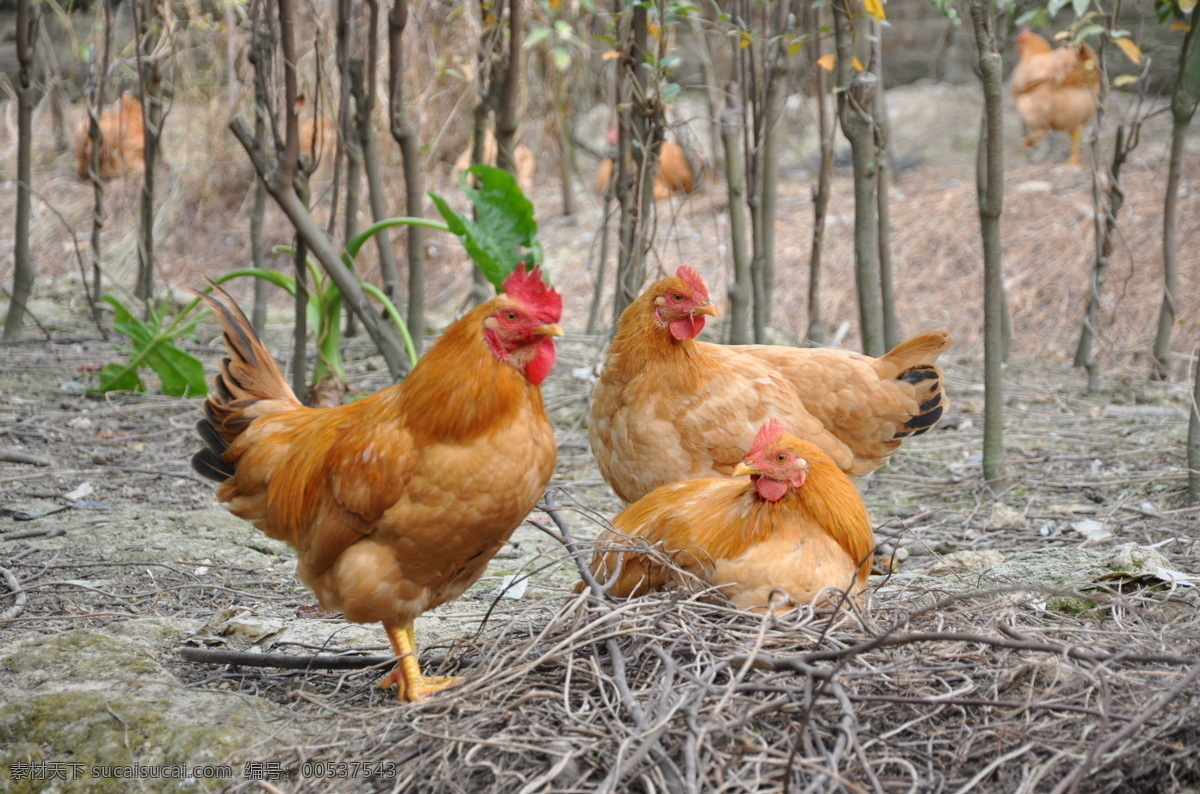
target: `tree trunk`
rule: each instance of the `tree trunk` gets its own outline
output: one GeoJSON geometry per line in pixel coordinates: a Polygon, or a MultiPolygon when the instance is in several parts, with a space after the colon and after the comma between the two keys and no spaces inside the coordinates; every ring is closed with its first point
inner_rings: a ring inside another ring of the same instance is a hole
{"type": "Polygon", "coordinates": [[[885,354],[878,254],[878,225],[876,217],[874,123],[870,113],[877,80],[869,71],[853,74],[854,44],[854,24],[850,0],[834,0],[834,10],[838,84],[846,88],[838,94],[839,116],[843,133],[851,144],[855,195],[855,279],[858,299],[863,353],[877,357],[885,354]]]}
{"type": "Polygon", "coordinates": [[[496,107],[496,129],[495,133],[497,149],[496,166],[516,176],[514,150],[518,122],[517,115],[521,69],[521,18],[520,14],[521,0],[509,0],[508,37],[509,47],[502,72],[502,84],[499,88],[496,107]]]}
{"type": "Polygon", "coordinates": [[[873,20],[872,25],[875,38],[872,43],[872,68],[879,79],[872,110],[876,134],[877,158],[876,162],[877,176],[878,253],[884,347],[890,350],[900,343],[899,332],[895,309],[892,260],[890,242],[890,216],[889,191],[891,170],[894,159],[890,150],[889,131],[885,101],[882,40],[883,26],[878,20],[873,20]]]}
{"type": "Polygon", "coordinates": [[[99,124],[99,119],[104,107],[106,78],[108,73],[113,33],[113,0],[102,0],[103,23],[101,59],[98,64],[93,61],[92,83],[88,106],[89,122],[88,134],[92,144],[89,178],[93,188],[93,207],[90,244],[92,263],[92,280],[90,300],[93,316],[98,316],[96,308],[102,298],[102,233],[105,222],[104,202],[105,188],[100,174],[103,137],[99,124]]]}
{"type": "MultiPolygon", "coordinates": [[[[820,273],[826,217],[830,198],[832,173],[834,163],[833,142],[835,128],[829,106],[826,72],[822,67],[815,65],[815,60],[821,57],[820,40],[817,40],[813,67],[818,101],[818,127],[820,139],[820,167],[817,185],[813,194],[814,219],[810,252],[810,267],[808,291],[808,317],[807,344],[818,345],[825,343],[825,336],[820,306],[820,273]]],[[[815,13],[815,27],[819,27],[820,13],[819,8],[815,13]]]]}
{"type": "MultiPolygon", "coordinates": [[[[358,113],[357,127],[368,188],[368,199],[373,221],[377,222],[390,217],[381,174],[372,118],[376,102],[377,79],[376,70],[378,56],[379,0],[368,0],[368,33],[366,39],[365,75],[363,61],[357,58],[351,62],[352,89],[358,113]]],[[[397,263],[390,229],[375,235],[384,293],[395,302],[399,304],[401,291],[397,263]]]]}
{"type": "Polygon", "coordinates": [[[648,15],[646,4],[634,4],[630,15],[631,23],[630,49],[622,57],[623,69],[616,70],[618,81],[627,78],[631,84],[632,108],[622,107],[618,152],[618,198],[626,191],[625,200],[621,202],[621,239],[616,293],[614,297],[614,329],[622,311],[639,295],[645,279],[645,256],[649,239],[647,231],[653,210],[653,191],[656,174],[657,153],[662,141],[662,131],[656,115],[661,111],[649,96],[647,74],[648,15]],[[632,179],[626,166],[626,153],[631,153],[632,179]],[[637,185],[636,197],[628,196],[628,184],[637,185]]]}
{"type": "Polygon", "coordinates": [[[32,114],[34,106],[34,85],[33,81],[34,53],[39,17],[32,7],[34,0],[18,0],[17,13],[17,51],[19,70],[17,85],[18,113],[18,150],[15,242],[13,280],[8,313],[5,321],[4,338],[20,337],[27,303],[35,276],[35,268],[30,256],[29,240],[31,217],[32,114]]]}
{"type": "Polygon", "coordinates": [[[984,255],[984,340],[985,344],[984,385],[985,398],[982,466],[984,478],[996,492],[1004,481],[1003,423],[1001,294],[1003,290],[1000,221],[1003,208],[1003,164],[1002,61],[991,27],[991,0],[971,0],[970,9],[978,51],[978,63],[983,86],[986,126],[986,184],[978,184],[979,211],[984,255]]]}
{"type": "MultiPolygon", "coordinates": [[[[153,301],[154,273],[154,226],[156,191],[155,178],[160,149],[162,125],[164,119],[163,102],[163,80],[162,59],[160,55],[147,53],[147,36],[158,13],[157,7],[147,0],[144,8],[141,0],[134,0],[130,7],[134,14],[135,39],[139,97],[143,110],[144,154],[144,169],[139,205],[138,269],[134,295],[144,302],[147,316],[153,301]]],[[[165,28],[157,34],[161,37],[168,35],[165,28]]]]}
{"type": "MultiPolygon", "coordinates": [[[[388,21],[389,59],[389,99],[390,131],[402,154],[406,198],[405,211],[408,216],[419,217],[423,215],[423,193],[419,144],[410,119],[405,111],[403,99],[403,83],[404,65],[402,44],[404,31],[408,21],[408,0],[395,0],[388,21]]],[[[407,237],[408,275],[408,328],[418,355],[422,352],[424,338],[425,272],[423,234],[420,226],[408,226],[405,230],[407,237]]]]}
{"type": "Polygon", "coordinates": [[[1193,504],[1200,503],[1200,346],[1195,351],[1195,359],[1193,373],[1193,391],[1190,415],[1187,446],[1188,474],[1188,487],[1189,501],[1193,504]]]}
{"type": "Polygon", "coordinates": [[[1163,257],[1164,293],[1153,350],[1154,362],[1151,378],[1155,380],[1165,380],[1169,377],[1171,336],[1176,314],[1177,260],[1178,234],[1176,216],[1178,187],[1187,131],[1200,99],[1200,36],[1195,32],[1200,19],[1193,13],[1193,22],[1182,44],[1171,108],[1174,121],[1171,151],[1163,215],[1163,257]]]}
{"type": "MultiPolygon", "coordinates": [[[[255,117],[254,135],[257,146],[265,152],[268,146],[268,135],[267,122],[270,111],[270,99],[267,88],[268,74],[272,71],[273,55],[273,44],[271,40],[271,26],[265,1],[253,3],[251,21],[252,26],[251,45],[247,60],[253,68],[253,106],[255,117]]],[[[263,233],[267,194],[265,181],[254,178],[254,201],[249,222],[251,253],[253,268],[264,269],[268,268],[266,246],[263,233]]],[[[254,328],[260,335],[266,331],[269,283],[257,277],[254,281],[254,300],[251,319],[254,328]]]]}
{"type": "Polygon", "coordinates": [[[774,255],[775,227],[778,187],[778,160],[779,142],[783,132],[782,113],[787,70],[781,62],[784,57],[782,50],[770,58],[764,76],[764,102],[755,111],[762,114],[761,139],[757,157],[761,162],[757,186],[758,192],[759,232],[757,238],[762,250],[755,250],[754,286],[755,292],[753,315],[754,338],[757,344],[767,344],[766,328],[770,324],[775,273],[774,255]]]}
{"type": "Polygon", "coordinates": [[[292,353],[292,390],[298,399],[304,400],[308,394],[307,385],[307,308],[308,299],[307,286],[308,281],[307,264],[307,248],[302,238],[298,238],[294,243],[293,267],[296,285],[296,292],[294,304],[294,317],[292,353]]]}
{"type": "Polygon", "coordinates": [[[745,170],[742,146],[744,127],[742,112],[735,108],[728,108],[720,114],[722,141],[726,165],[726,178],[729,200],[730,232],[733,262],[733,279],[729,282],[730,316],[729,344],[751,344],[751,299],[754,289],[750,252],[747,243],[747,227],[745,195],[745,170]]]}

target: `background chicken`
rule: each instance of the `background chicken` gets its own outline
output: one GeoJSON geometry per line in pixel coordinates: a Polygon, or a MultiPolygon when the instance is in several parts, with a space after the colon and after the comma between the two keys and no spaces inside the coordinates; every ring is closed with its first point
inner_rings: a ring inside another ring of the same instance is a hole
{"type": "Polygon", "coordinates": [[[948,405],[936,359],[950,346],[952,339],[945,331],[929,332],[910,339],[878,359],[843,350],[773,346],[727,346],[695,342],[707,315],[715,315],[706,285],[695,270],[685,265],[675,275],[654,283],[625,310],[592,399],[589,436],[602,475],[624,502],[633,502],[659,486],[684,480],[729,475],[748,449],[758,427],[769,418],[780,418],[796,435],[819,446],[844,472],[859,476],[880,467],[907,437],[924,433],[938,421],[948,405]]]}
{"type": "MultiPolygon", "coordinates": [[[[536,169],[536,157],[526,145],[517,143],[514,148],[513,156],[515,175],[520,188],[527,196],[532,191],[536,169]]],[[[455,160],[451,173],[452,180],[457,181],[460,173],[468,169],[471,165],[472,145],[468,145],[455,160]]],[[[488,129],[485,136],[483,162],[495,166],[497,161],[497,142],[493,131],[488,129]]]]}
{"type": "MultiPolygon", "coordinates": [[[[101,150],[99,162],[99,175],[101,179],[109,179],[144,168],[144,130],[143,109],[138,99],[128,92],[123,92],[116,108],[105,110],[101,113],[98,122],[101,134],[101,150]]],[[[76,127],[75,134],[76,174],[81,179],[88,179],[91,166],[92,141],[89,135],[90,119],[85,116],[76,127]]]]}
{"type": "MultiPolygon", "coordinates": [[[[867,511],[854,485],[831,458],[814,445],[787,432],[777,419],[761,427],[743,461],[732,473],[750,478],[698,479],[659,487],[620,513],[612,522],[616,531],[603,534],[599,546],[630,546],[639,539],[665,550],[683,570],[719,588],[737,607],[748,609],[767,607],[773,591],[780,591],[792,605],[811,604],[826,587],[856,593],[865,589],[875,540],[867,511]]],[[[677,571],[635,551],[598,551],[590,567],[599,582],[610,582],[612,595],[630,597],[676,584],[677,571]]]]}
{"type": "Polygon", "coordinates": [[[1099,87],[1099,75],[1093,50],[1085,43],[1077,47],[1070,46],[1054,49],[1045,38],[1026,29],[1021,31],[1014,40],[1019,61],[1012,74],[1011,89],[1017,111],[1029,130],[1023,144],[1029,148],[1042,139],[1048,129],[1067,132],[1071,139],[1070,164],[1077,164],[1080,135],[1083,127],[1095,116],[1099,87]]]}
{"type": "Polygon", "coordinates": [[[418,615],[462,594],[482,574],[491,559],[535,505],[553,471],[556,449],[552,428],[544,412],[540,386],[554,364],[562,297],[543,283],[537,268],[527,275],[523,265],[503,283],[507,292],[477,307],[449,327],[403,382],[348,405],[311,409],[300,404],[240,309],[206,297],[221,319],[230,356],[223,360],[197,429],[207,445],[191,461],[198,472],[221,483],[218,498],[269,536],[289,542],[298,552],[298,572],[326,610],[341,610],[351,622],[382,622],[401,663],[382,685],[398,684],[400,698],[414,700],[454,682],[420,676],[411,624],[418,615]]]}
{"type": "MultiPolygon", "coordinates": [[[[659,162],[654,185],[653,196],[655,200],[665,200],[673,194],[686,195],[696,190],[697,176],[683,147],[676,142],[663,140],[659,152],[659,162]]],[[[601,195],[606,194],[613,175],[614,165],[613,157],[604,157],[597,168],[596,177],[597,190],[601,195]]],[[[615,125],[609,129],[606,138],[610,147],[616,147],[618,131],[615,125]]]]}

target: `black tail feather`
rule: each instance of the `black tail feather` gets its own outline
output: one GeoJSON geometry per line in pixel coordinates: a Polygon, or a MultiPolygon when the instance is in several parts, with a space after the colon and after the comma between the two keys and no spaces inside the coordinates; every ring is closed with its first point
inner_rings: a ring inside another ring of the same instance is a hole
{"type": "Polygon", "coordinates": [[[916,387],[921,400],[917,413],[904,423],[901,430],[895,433],[894,438],[900,439],[923,434],[935,425],[941,419],[946,407],[946,403],[940,370],[935,365],[923,364],[911,368],[902,373],[898,379],[916,387]]]}

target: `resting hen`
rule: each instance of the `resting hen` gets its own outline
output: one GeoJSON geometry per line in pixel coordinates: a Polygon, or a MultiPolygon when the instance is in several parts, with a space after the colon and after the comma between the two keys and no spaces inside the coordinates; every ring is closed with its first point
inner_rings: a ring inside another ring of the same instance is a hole
{"type": "MultiPolygon", "coordinates": [[[[692,193],[696,188],[697,180],[692,163],[682,145],[672,141],[663,141],[659,150],[658,165],[653,191],[653,196],[656,201],[666,200],[674,194],[685,195],[692,193]]],[[[602,195],[607,193],[614,170],[614,158],[610,156],[601,160],[596,173],[597,190],[602,195]]],[[[607,135],[607,142],[615,149],[617,142],[618,127],[612,126],[607,135]]]]}
{"type": "Polygon", "coordinates": [[[678,584],[679,572],[631,549],[641,541],[670,555],[677,566],[706,583],[716,586],[739,608],[756,609],[779,603],[771,594],[780,593],[789,605],[805,605],[828,596],[821,593],[829,587],[855,594],[865,589],[875,540],[867,511],[854,485],[831,458],[814,445],[787,432],[781,422],[773,420],[761,427],[744,459],[732,474],[750,475],[750,479],[698,479],[659,487],[621,512],[612,522],[616,532],[605,533],[590,567],[598,582],[609,583],[611,595],[630,597],[678,584]]]}
{"type": "Polygon", "coordinates": [[[544,284],[538,268],[527,274],[523,265],[504,282],[505,293],[473,309],[449,327],[403,382],[348,405],[326,408],[306,408],[296,398],[238,306],[206,298],[220,318],[230,356],[223,360],[197,429],[207,446],[191,459],[196,471],[221,483],[217,497],[267,535],[288,542],[298,553],[298,573],[326,610],[341,610],[349,621],[382,622],[400,662],[380,686],[398,685],[400,699],[417,700],[454,682],[420,675],[411,624],[419,615],[462,594],[484,571],[487,564],[536,504],[554,470],[556,447],[552,427],[544,411],[540,386],[554,365],[562,301],[558,293],[544,284]]]}
{"type": "MultiPolygon", "coordinates": [[[[122,92],[117,108],[105,110],[100,114],[98,122],[101,138],[101,144],[98,176],[102,179],[109,179],[144,168],[144,119],[142,106],[139,100],[128,92],[122,92]]],[[[90,119],[85,116],[75,128],[76,173],[80,179],[89,179],[93,147],[90,135],[90,119]]]]}
{"type": "Polygon", "coordinates": [[[1047,130],[1066,131],[1071,139],[1070,164],[1078,164],[1079,142],[1082,128],[1095,116],[1100,77],[1094,52],[1086,43],[1054,49],[1045,38],[1026,29],[1021,31],[1015,39],[1019,61],[1011,76],[1011,90],[1018,113],[1029,130],[1024,142],[1025,147],[1033,146],[1044,137],[1047,130]]]}
{"type": "Polygon", "coordinates": [[[939,420],[948,405],[936,359],[951,345],[951,338],[944,330],[925,333],[908,340],[878,359],[837,349],[772,346],[724,346],[695,341],[708,316],[715,315],[704,280],[691,267],[684,265],[672,276],[655,282],[625,310],[592,398],[589,437],[602,475],[626,504],[638,500],[657,487],[684,480],[729,475],[749,447],[758,427],[769,418],[779,418],[791,431],[825,451],[844,472],[857,477],[881,466],[907,437],[923,434],[939,420]]]}

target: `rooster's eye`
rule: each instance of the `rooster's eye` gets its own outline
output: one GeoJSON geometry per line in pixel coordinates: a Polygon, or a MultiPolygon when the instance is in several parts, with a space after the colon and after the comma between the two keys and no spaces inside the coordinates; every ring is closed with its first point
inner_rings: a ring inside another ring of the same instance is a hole
{"type": "Polygon", "coordinates": [[[778,463],[786,463],[788,459],[787,453],[781,453],[777,454],[775,458],[778,463]]]}
{"type": "Polygon", "coordinates": [[[515,322],[518,318],[517,312],[512,311],[507,311],[504,318],[511,322],[515,322]]]}
{"type": "Polygon", "coordinates": [[[671,294],[671,299],[675,302],[682,302],[684,299],[684,295],[680,293],[676,292],[671,294]]]}

